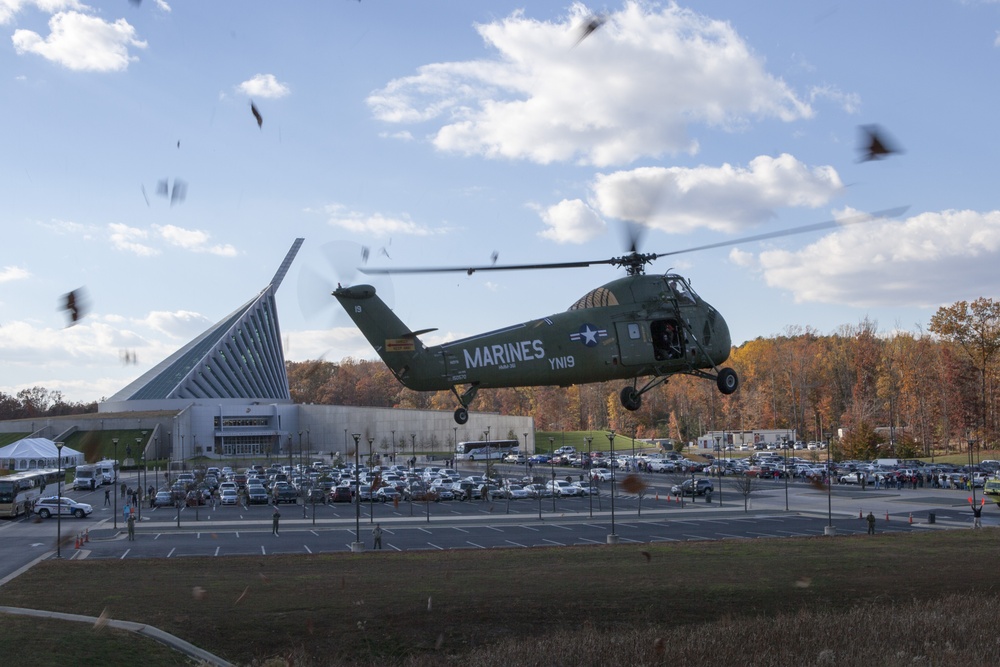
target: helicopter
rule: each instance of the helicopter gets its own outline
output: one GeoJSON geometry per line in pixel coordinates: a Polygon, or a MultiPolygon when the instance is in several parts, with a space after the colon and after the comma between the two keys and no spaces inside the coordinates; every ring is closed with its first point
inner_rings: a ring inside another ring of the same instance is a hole
{"type": "Polygon", "coordinates": [[[730,395],[739,389],[739,375],[731,368],[721,366],[730,356],[732,342],[728,325],[722,315],[692,289],[689,281],[679,274],[647,275],[644,267],[662,257],[819,230],[901,214],[907,207],[898,208],[664,253],[641,253],[633,236],[630,252],[621,256],[592,261],[534,264],[412,268],[358,268],[364,274],[434,273],[579,268],[606,264],[625,269],[626,275],[585,293],[567,311],[434,346],[425,346],[419,337],[436,329],[411,330],[385,304],[371,285],[338,286],[332,293],[394,375],[407,388],[418,391],[450,390],[458,400],[454,421],[463,426],[469,419],[468,409],[480,389],[531,386],[567,386],[613,380],[632,380],[620,390],[620,404],[629,411],[641,409],[642,395],[680,373],[714,381],[722,394],[730,395]]]}

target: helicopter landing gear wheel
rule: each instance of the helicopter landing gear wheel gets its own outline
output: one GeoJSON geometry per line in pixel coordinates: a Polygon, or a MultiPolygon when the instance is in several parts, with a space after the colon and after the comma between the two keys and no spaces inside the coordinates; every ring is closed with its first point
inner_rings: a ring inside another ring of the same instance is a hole
{"type": "Polygon", "coordinates": [[[620,394],[620,400],[623,407],[630,411],[635,411],[640,409],[642,402],[641,393],[633,387],[624,387],[620,394]]]}
{"type": "Polygon", "coordinates": [[[457,424],[462,425],[467,424],[469,417],[468,411],[465,407],[460,407],[455,410],[454,415],[454,419],[457,424]]]}
{"type": "Polygon", "coordinates": [[[735,392],[739,385],[739,380],[735,371],[730,368],[724,368],[719,371],[717,378],[717,385],[720,392],[725,395],[729,395],[735,392]]]}

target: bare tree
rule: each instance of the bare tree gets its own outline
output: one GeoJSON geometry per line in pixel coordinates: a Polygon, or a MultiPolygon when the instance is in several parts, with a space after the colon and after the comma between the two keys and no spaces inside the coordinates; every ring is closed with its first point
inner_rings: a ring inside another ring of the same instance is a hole
{"type": "Polygon", "coordinates": [[[744,497],[744,506],[745,512],[747,512],[749,503],[750,495],[761,488],[760,480],[757,477],[741,475],[736,477],[734,484],[736,491],[744,497]]]}

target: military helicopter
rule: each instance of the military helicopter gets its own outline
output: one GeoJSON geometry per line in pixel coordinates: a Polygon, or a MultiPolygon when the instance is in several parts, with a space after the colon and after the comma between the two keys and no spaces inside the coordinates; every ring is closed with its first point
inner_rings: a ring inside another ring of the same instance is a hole
{"type": "Polygon", "coordinates": [[[690,283],[679,274],[645,275],[645,266],[662,257],[819,230],[901,214],[905,207],[757,235],[665,253],[641,253],[633,236],[630,253],[602,260],[539,264],[414,268],[358,268],[364,274],[431,273],[580,268],[596,265],[611,265],[625,269],[625,276],[587,292],[564,312],[435,346],[425,346],[418,337],[437,329],[410,330],[379,297],[372,285],[339,286],[332,293],[401,384],[415,391],[451,390],[460,404],[453,414],[459,425],[468,422],[468,408],[480,389],[529,386],[565,386],[622,379],[633,381],[619,392],[622,406],[633,412],[641,407],[643,394],[681,373],[715,381],[720,392],[728,396],[739,388],[739,378],[733,369],[721,366],[731,354],[731,335],[724,317],[692,289],[690,283]],[[648,378],[640,388],[639,378],[648,378]]]}

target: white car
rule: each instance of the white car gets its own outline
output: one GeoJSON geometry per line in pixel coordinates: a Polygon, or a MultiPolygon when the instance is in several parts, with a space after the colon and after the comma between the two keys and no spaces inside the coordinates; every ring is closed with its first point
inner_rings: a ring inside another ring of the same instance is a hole
{"type": "Polygon", "coordinates": [[[220,496],[220,505],[238,505],[238,494],[236,490],[227,488],[221,491],[220,496]]]}
{"type": "Polygon", "coordinates": [[[527,499],[530,497],[528,491],[520,485],[514,484],[506,486],[505,493],[507,498],[512,500],[521,499],[527,499]]]}
{"type": "Polygon", "coordinates": [[[593,475],[596,480],[603,481],[610,481],[612,477],[611,471],[605,468],[596,468],[591,470],[591,474],[593,475]]]}
{"type": "Polygon", "coordinates": [[[548,490],[555,495],[562,497],[582,496],[582,489],[579,488],[564,480],[552,480],[547,483],[548,490]]]}
{"type": "Polygon", "coordinates": [[[41,519],[46,519],[53,515],[71,515],[79,518],[83,518],[90,515],[93,511],[92,505],[78,502],[68,497],[57,497],[53,496],[41,498],[35,503],[35,510],[41,519]]]}

